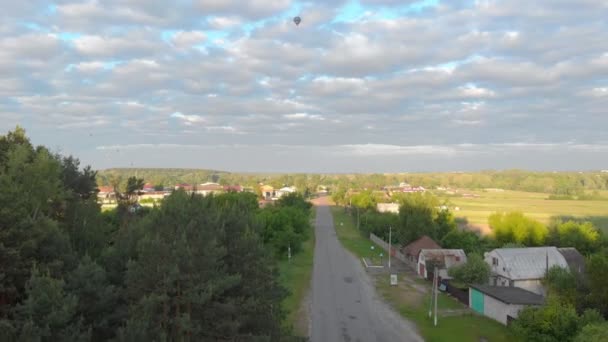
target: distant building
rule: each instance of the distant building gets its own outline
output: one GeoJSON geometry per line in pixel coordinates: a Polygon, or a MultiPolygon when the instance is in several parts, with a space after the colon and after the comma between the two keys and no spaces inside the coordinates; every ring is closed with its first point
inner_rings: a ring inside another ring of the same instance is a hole
{"type": "Polygon", "coordinates": [[[292,187],[284,187],[280,189],[275,192],[275,196],[277,199],[282,197],[283,196],[288,195],[297,191],[295,187],[291,186],[292,187]]]}
{"type": "Polygon", "coordinates": [[[518,317],[519,312],[527,306],[539,306],[544,304],[544,299],[541,295],[516,287],[489,286],[485,285],[470,285],[469,290],[469,307],[478,313],[493,319],[507,326],[510,321],[518,317]]]}
{"type": "Polygon", "coordinates": [[[112,203],[116,201],[116,195],[114,191],[114,188],[110,186],[100,186],[102,187],[98,187],[99,192],[97,194],[98,202],[105,204],[112,203]]]}
{"type": "Polygon", "coordinates": [[[195,189],[195,193],[205,196],[212,194],[222,193],[224,191],[224,187],[217,183],[209,182],[198,185],[195,189]]]}
{"type": "Polygon", "coordinates": [[[268,185],[262,185],[260,188],[262,198],[266,200],[271,200],[276,197],[276,193],[273,186],[268,185]]]}
{"type": "Polygon", "coordinates": [[[381,213],[393,213],[398,214],[399,212],[399,204],[397,203],[377,203],[377,211],[381,213]]]}

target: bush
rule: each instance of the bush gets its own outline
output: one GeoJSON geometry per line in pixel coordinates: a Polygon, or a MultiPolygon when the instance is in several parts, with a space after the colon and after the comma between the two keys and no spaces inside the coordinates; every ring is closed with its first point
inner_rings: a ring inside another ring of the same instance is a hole
{"type": "Polygon", "coordinates": [[[605,342],[608,336],[608,323],[601,323],[591,324],[584,326],[576,337],[575,336],[574,342],[605,342]]]}
{"type": "Polygon", "coordinates": [[[518,319],[513,322],[511,328],[515,335],[523,341],[571,341],[579,330],[579,319],[573,306],[568,304],[565,304],[555,300],[551,300],[548,305],[538,308],[528,307],[520,311],[518,319]]]}

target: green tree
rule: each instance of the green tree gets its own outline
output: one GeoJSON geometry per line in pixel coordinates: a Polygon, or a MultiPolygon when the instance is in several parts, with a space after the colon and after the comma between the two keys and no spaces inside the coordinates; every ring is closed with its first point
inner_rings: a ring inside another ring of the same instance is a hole
{"type": "Polygon", "coordinates": [[[608,253],[604,252],[602,253],[597,253],[592,255],[587,259],[586,268],[589,291],[587,296],[587,300],[590,304],[590,306],[595,308],[601,312],[604,317],[608,317],[608,291],[606,291],[606,276],[608,273],[608,253]]]}
{"type": "Polygon", "coordinates": [[[565,222],[559,222],[552,227],[549,232],[548,241],[549,244],[560,247],[574,247],[580,252],[587,255],[595,251],[597,251],[600,245],[600,231],[590,222],[584,222],[569,221],[565,222]]]}
{"type": "Polygon", "coordinates": [[[488,282],[490,274],[490,267],[479,254],[469,254],[467,258],[467,263],[453,267],[448,270],[450,276],[454,278],[458,283],[467,285],[470,284],[485,284],[488,282]]]}
{"type": "Polygon", "coordinates": [[[400,205],[399,214],[400,220],[400,224],[396,231],[396,235],[399,243],[406,244],[424,235],[426,235],[438,241],[442,239],[447,233],[455,228],[455,223],[450,213],[446,211],[440,215],[438,210],[439,202],[437,198],[430,194],[424,194],[417,193],[413,194],[406,194],[398,197],[400,205]]]}
{"type": "Polygon", "coordinates": [[[541,223],[528,218],[519,212],[511,212],[507,213],[498,213],[492,214],[489,218],[489,224],[492,229],[493,236],[499,244],[514,243],[520,243],[529,246],[539,246],[543,245],[548,234],[548,228],[541,223]]]}
{"type": "Polygon", "coordinates": [[[579,328],[579,319],[573,306],[552,299],[548,304],[540,308],[528,307],[519,312],[518,319],[514,321],[511,327],[515,335],[523,341],[572,341],[578,332],[579,328]]]}
{"type": "Polygon", "coordinates": [[[90,331],[84,327],[77,311],[77,298],[72,295],[66,294],[64,290],[64,282],[59,279],[54,279],[47,273],[41,273],[35,268],[31,274],[26,290],[27,298],[17,308],[17,321],[19,325],[18,339],[22,341],[88,341],[90,337],[90,331]]]}
{"type": "Polygon", "coordinates": [[[608,323],[604,322],[605,323],[600,323],[585,325],[574,339],[574,342],[605,342],[608,335],[608,323]]]}
{"type": "Polygon", "coordinates": [[[549,295],[553,296],[566,303],[575,307],[577,306],[578,296],[576,278],[570,272],[570,271],[562,267],[555,265],[550,268],[545,277],[544,282],[548,289],[549,295]]]}
{"type": "Polygon", "coordinates": [[[471,253],[482,254],[486,251],[485,248],[485,242],[477,233],[470,231],[465,230],[461,231],[457,230],[453,230],[446,234],[440,243],[443,248],[450,249],[463,249],[468,256],[471,253]]]}

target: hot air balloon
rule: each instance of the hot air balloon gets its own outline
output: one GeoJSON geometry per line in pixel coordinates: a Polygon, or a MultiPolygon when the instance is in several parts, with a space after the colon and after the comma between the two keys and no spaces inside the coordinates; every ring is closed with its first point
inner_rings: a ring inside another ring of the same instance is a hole
{"type": "Polygon", "coordinates": [[[293,18],[293,22],[298,26],[300,24],[301,20],[302,19],[298,16],[297,16],[293,18]]]}

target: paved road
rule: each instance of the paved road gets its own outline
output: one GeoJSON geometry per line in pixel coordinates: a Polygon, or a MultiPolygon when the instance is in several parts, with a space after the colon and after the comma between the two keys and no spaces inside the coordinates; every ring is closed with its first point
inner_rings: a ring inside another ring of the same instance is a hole
{"type": "Polygon", "coordinates": [[[423,341],[416,332],[413,324],[402,319],[376,295],[374,287],[360,262],[351,254],[343,248],[337,238],[333,225],[333,219],[328,207],[322,205],[317,207],[316,226],[316,239],[312,291],[311,324],[311,338],[313,342],[330,342],[339,341],[362,342],[423,341]]]}

